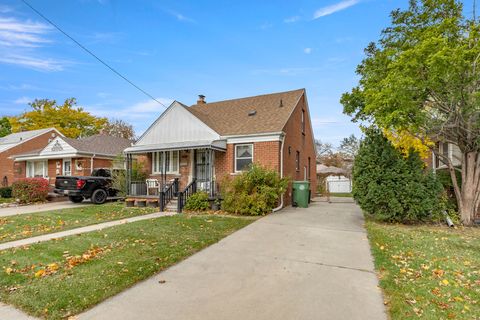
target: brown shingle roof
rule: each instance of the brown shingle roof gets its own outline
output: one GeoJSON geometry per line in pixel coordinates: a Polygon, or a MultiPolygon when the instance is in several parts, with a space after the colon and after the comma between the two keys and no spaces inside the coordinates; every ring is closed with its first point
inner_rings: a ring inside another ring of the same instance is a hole
{"type": "Polygon", "coordinates": [[[210,103],[193,105],[187,109],[214,130],[221,135],[233,135],[252,134],[274,132],[281,132],[296,105],[305,91],[304,89],[290,91],[256,96],[210,103]],[[255,115],[249,115],[252,111],[256,111],[255,115]]]}
{"type": "Polygon", "coordinates": [[[100,134],[88,137],[79,139],[66,138],[62,138],[69,144],[80,152],[91,153],[95,153],[105,155],[111,155],[115,156],[123,152],[123,150],[132,145],[131,141],[127,139],[121,138],[100,134]]]}

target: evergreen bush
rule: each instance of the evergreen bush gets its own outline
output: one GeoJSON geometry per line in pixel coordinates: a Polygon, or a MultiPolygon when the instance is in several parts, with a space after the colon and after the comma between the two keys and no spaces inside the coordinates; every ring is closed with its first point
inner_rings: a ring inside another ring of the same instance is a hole
{"type": "Polygon", "coordinates": [[[424,164],[417,153],[412,151],[406,157],[391,145],[378,129],[368,129],[366,136],[360,148],[353,167],[353,196],[364,211],[377,219],[384,221],[409,223],[420,221],[436,220],[440,218],[445,207],[442,197],[442,185],[431,172],[426,172],[424,164]]]}

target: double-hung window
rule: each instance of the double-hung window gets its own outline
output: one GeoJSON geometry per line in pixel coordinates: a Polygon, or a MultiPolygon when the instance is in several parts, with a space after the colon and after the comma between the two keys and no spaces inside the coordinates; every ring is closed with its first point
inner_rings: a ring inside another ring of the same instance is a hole
{"type": "Polygon", "coordinates": [[[37,177],[41,177],[46,178],[48,175],[48,167],[47,162],[42,160],[43,161],[27,161],[26,168],[26,177],[31,178],[37,177]]]}
{"type": "Polygon", "coordinates": [[[244,171],[249,169],[249,167],[253,162],[253,144],[237,144],[239,145],[235,145],[235,172],[239,172],[244,171]]]}
{"type": "Polygon", "coordinates": [[[165,173],[170,174],[178,174],[179,170],[179,151],[166,151],[162,152],[153,152],[152,157],[152,173],[155,174],[165,173]]]}

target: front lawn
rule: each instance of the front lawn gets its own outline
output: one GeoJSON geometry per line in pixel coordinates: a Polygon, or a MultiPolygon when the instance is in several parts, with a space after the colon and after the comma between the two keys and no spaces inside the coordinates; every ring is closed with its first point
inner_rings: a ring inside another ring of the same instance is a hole
{"type": "Polygon", "coordinates": [[[351,198],[352,196],[353,198],[352,193],[330,193],[330,196],[333,197],[346,197],[351,198]]]}
{"type": "Polygon", "coordinates": [[[3,302],[11,304],[33,315],[50,319],[61,319],[78,313],[154,274],[180,261],[254,221],[250,218],[211,216],[190,216],[181,214],[175,216],[152,219],[122,225],[102,230],[37,244],[26,247],[0,251],[0,298],[3,302]]]}
{"type": "Polygon", "coordinates": [[[0,197],[0,204],[6,204],[15,202],[15,199],[13,198],[4,198],[0,197]]]}
{"type": "Polygon", "coordinates": [[[81,207],[42,212],[4,217],[0,217],[0,243],[12,241],[44,234],[58,232],[89,225],[146,214],[157,212],[159,209],[151,208],[128,208],[122,203],[108,203],[101,205],[92,205],[81,207]]]}
{"type": "Polygon", "coordinates": [[[369,221],[366,225],[375,261],[376,268],[380,277],[380,284],[384,291],[386,303],[393,320],[399,319],[480,319],[480,228],[468,228],[450,229],[446,227],[432,226],[414,226],[390,225],[369,221]]]}

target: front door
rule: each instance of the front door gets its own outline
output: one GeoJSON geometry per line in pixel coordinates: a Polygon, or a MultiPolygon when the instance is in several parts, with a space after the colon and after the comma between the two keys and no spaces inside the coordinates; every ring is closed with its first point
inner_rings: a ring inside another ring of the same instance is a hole
{"type": "Polygon", "coordinates": [[[71,167],[72,162],[71,159],[63,159],[63,176],[71,176],[72,172],[72,165],[71,167]]]}
{"type": "Polygon", "coordinates": [[[210,190],[210,178],[211,174],[210,157],[210,150],[203,149],[195,150],[195,156],[194,160],[195,166],[195,172],[194,176],[197,182],[197,190],[201,190],[209,192],[210,190]]]}

